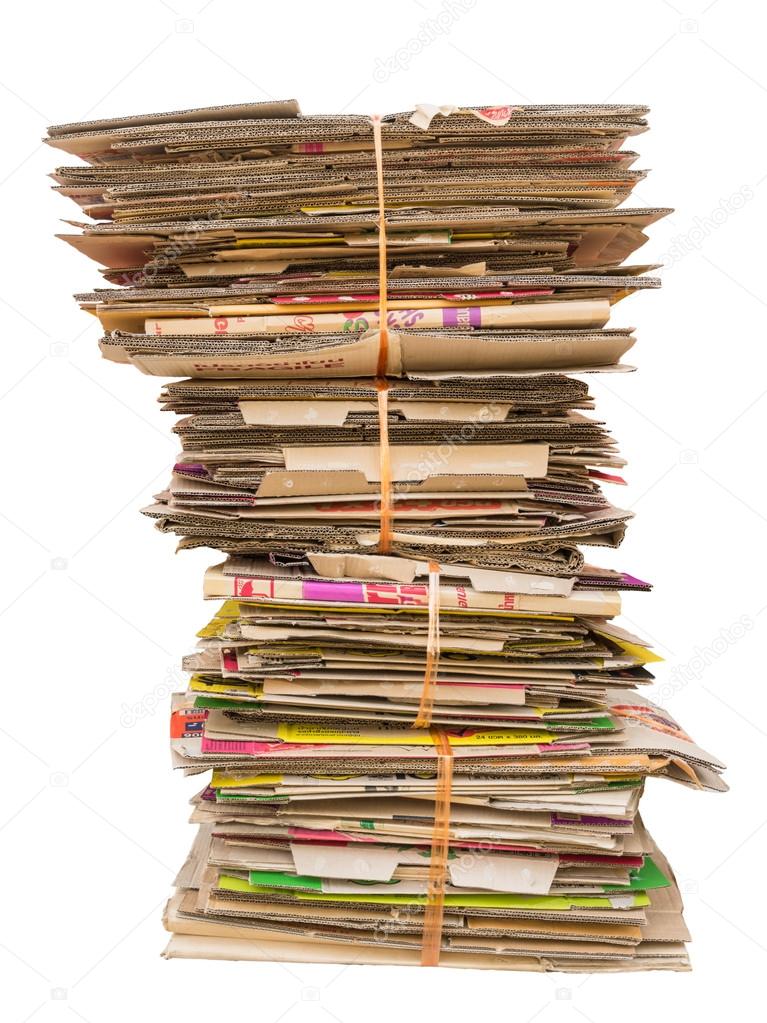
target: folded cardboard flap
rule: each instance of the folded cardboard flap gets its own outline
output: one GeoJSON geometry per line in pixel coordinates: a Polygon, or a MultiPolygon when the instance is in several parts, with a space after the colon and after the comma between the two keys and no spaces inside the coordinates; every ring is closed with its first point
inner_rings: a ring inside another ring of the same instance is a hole
{"type": "MultiPolygon", "coordinates": [[[[387,556],[353,556],[348,563],[350,570],[360,569],[359,573],[342,575],[317,575],[303,568],[273,565],[261,558],[236,558],[207,570],[203,589],[206,597],[234,598],[242,601],[279,600],[318,600],[347,604],[368,603],[385,605],[422,606],[429,593],[423,575],[408,574],[396,568],[389,570],[382,566],[387,556]],[[367,574],[360,562],[364,560],[380,562],[381,574],[367,574]]],[[[554,579],[542,577],[549,585],[543,591],[530,574],[492,570],[479,572],[482,582],[487,577],[489,585],[482,589],[466,584],[467,577],[476,573],[460,566],[444,566],[439,591],[441,607],[445,610],[484,610],[503,614],[514,611],[550,615],[592,615],[611,617],[620,613],[620,595],[613,591],[574,590],[572,579],[554,579]]],[[[345,555],[311,555],[312,562],[324,567],[334,558],[339,563],[345,555]]],[[[626,666],[635,663],[642,658],[638,655],[624,658],[626,666]]],[[[243,611],[241,616],[250,617],[243,611]]]]}
{"type": "MultiPolygon", "coordinates": [[[[317,497],[334,497],[352,501],[380,495],[380,482],[376,480],[369,481],[362,470],[322,470],[316,468],[308,470],[268,470],[254,493],[259,503],[289,501],[294,505],[298,498],[317,497]]],[[[435,499],[459,493],[466,498],[483,498],[491,492],[496,495],[506,493],[523,494],[529,492],[524,477],[513,475],[471,475],[460,473],[451,474],[440,471],[421,480],[413,478],[401,482],[394,480],[392,499],[395,503],[408,497],[428,496],[435,499]]]]}
{"type": "MultiPolygon", "coordinates": [[[[314,401],[302,400],[273,401],[239,400],[238,406],[245,424],[251,426],[344,426],[353,413],[377,413],[377,403],[373,400],[343,400],[327,399],[314,401]]],[[[389,411],[400,414],[406,421],[438,421],[468,423],[504,422],[513,405],[509,402],[477,402],[457,400],[416,401],[407,400],[399,401],[390,399],[388,405],[389,411]]]]}
{"type": "MultiPolygon", "coordinates": [[[[506,475],[528,479],[545,477],[547,473],[549,448],[547,444],[524,444],[490,445],[462,443],[459,435],[455,445],[446,442],[435,448],[428,445],[393,445],[389,447],[392,481],[420,483],[438,472],[440,476],[463,475],[506,475]]],[[[367,483],[378,483],[381,479],[381,459],[379,446],[313,446],[282,448],[287,472],[304,471],[338,472],[351,470],[362,473],[367,483]]]]}
{"type": "MultiPolygon", "coordinates": [[[[341,579],[393,581],[408,584],[412,583],[418,574],[422,574],[424,570],[428,573],[428,563],[384,555],[357,555],[310,552],[307,555],[312,567],[319,576],[334,579],[341,579]]],[[[220,568],[226,570],[228,564],[224,562],[220,568]]]]}
{"type": "Polygon", "coordinates": [[[557,870],[557,857],[533,857],[505,855],[485,856],[474,854],[459,856],[448,863],[448,876],[452,885],[501,892],[515,892],[534,895],[547,895],[557,870]]]}
{"type": "MultiPolygon", "coordinates": [[[[408,584],[413,582],[419,577],[429,577],[429,562],[382,555],[333,554],[310,552],[307,556],[316,573],[324,578],[341,579],[393,581],[408,584]]],[[[468,580],[471,588],[478,592],[501,593],[542,594],[568,596],[572,593],[575,579],[477,568],[473,566],[448,564],[440,566],[440,574],[447,579],[468,580]]]]}
{"type": "MultiPolygon", "coordinates": [[[[428,855],[417,849],[401,849],[360,843],[356,846],[320,845],[313,843],[291,843],[290,848],[296,873],[305,876],[315,876],[350,881],[389,883],[398,865],[411,864],[428,864],[428,855]]],[[[451,883],[457,886],[503,892],[514,892],[541,895],[549,893],[559,862],[556,856],[488,854],[473,851],[455,857],[448,862],[448,871],[451,883]]]]}
{"type": "Polygon", "coordinates": [[[109,235],[85,234],[72,235],[68,234],[60,234],[55,236],[66,242],[78,251],[103,267],[118,269],[141,266],[146,260],[151,252],[155,240],[154,236],[146,234],[133,234],[114,237],[109,235]]]}

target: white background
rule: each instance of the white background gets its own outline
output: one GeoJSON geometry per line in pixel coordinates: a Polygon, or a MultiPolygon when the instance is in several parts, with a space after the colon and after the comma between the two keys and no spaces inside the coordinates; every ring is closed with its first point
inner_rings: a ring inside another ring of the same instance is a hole
{"type": "Polygon", "coordinates": [[[765,233],[767,73],[764,67],[765,8],[757,2],[493,2],[482,0],[448,8],[435,0],[344,3],[132,0],[131,4],[36,2],[6,7],[0,76],[4,147],[0,167],[3,236],[0,311],[3,321],[0,405],[3,444],[2,561],[3,692],[0,743],[6,762],[0,820],[3,857],[1,965],[4,1019],[51,1023],[79,1018],[94,1023],[222,1016],[243,1021],[379,1021],[437,1014],[445,1022],[492,1013],[493,1019],[635,1021],[694,1011],[736,1017],[760,996],[767,960],[763,867],[767,844],[763,646],[767,635],[765,576],[765,233]],[[160,909],[191,837],[185,802],[195,785],[170,772],[167,749],[167,692],[179,680],[175,665],[212,609],[200,600],[201,570],[215,558],[205,550],[173,557],[173,539],[157,535],[137,511],[164,482],[176,448],[155,402],[159,381],[99,360],[97,326],[69,297],[98,283],[96,268],[53,236],[62,218],[79,216],[75,207],[49,191],[45,176],[61,159],[39,141],[48,122],[293,96],[311,113],[398,111],[420,101],[470,103],[632,101],[652,105],[651,132],[634,140],[652,174],[635,194],[634,204],[674,206],[677,212],[656,227],[641,259],[667,262],[664,291],[636,296],[617,307],[613,322],[638,325],[637,374],[589,381],[629,460],[629,490],[614,491],[614,500],[640,512],[623,548],[600,559],[655,582],[654,594],[627,597],[628,626],[650,638],[666,657],[655,693],[694,737],[729,764],[730,795],[697,794],[661,781],[648,784],[644,814],[679,875],[693,936],[693,974],[590,977],[433,970],[163,961],[160,909]],[[443,11],[443,32],[424,45],[418,29],[443,11]]]}

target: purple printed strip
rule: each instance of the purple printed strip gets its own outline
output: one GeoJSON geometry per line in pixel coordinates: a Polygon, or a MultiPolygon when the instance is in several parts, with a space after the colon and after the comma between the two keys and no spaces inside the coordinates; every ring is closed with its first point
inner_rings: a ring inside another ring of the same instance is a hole
{"type": "Polygon", "coordinates": [[[442,309],[443,326],[448,327],[481,327],[481,311],[479,307],[454,307],[442,309]]]}

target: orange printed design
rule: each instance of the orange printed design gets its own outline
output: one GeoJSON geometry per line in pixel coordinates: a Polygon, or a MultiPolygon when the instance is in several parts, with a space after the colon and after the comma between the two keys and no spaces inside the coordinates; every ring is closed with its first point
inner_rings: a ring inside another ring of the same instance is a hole
{"type": "Polygon", "coordinates": [[[657,732],[673,736],[684,741],[692,742],[691,737],[667,714],[659,708],[640,705],[615,705],[610,710],[622,718],[635,720],[657,732]]]}

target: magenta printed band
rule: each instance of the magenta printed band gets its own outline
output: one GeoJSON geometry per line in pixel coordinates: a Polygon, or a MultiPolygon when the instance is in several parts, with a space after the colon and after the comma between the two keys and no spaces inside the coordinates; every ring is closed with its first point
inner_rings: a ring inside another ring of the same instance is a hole
{"type": "Polygon", "coordinates": [[[333,601],[352,603],[365,602],[365,594],[363,585],[359,583],[347,582],[320,582],[307,580],[302,583],[302,595],[304,600],[315,600],[324,602],[333,601]]]}

